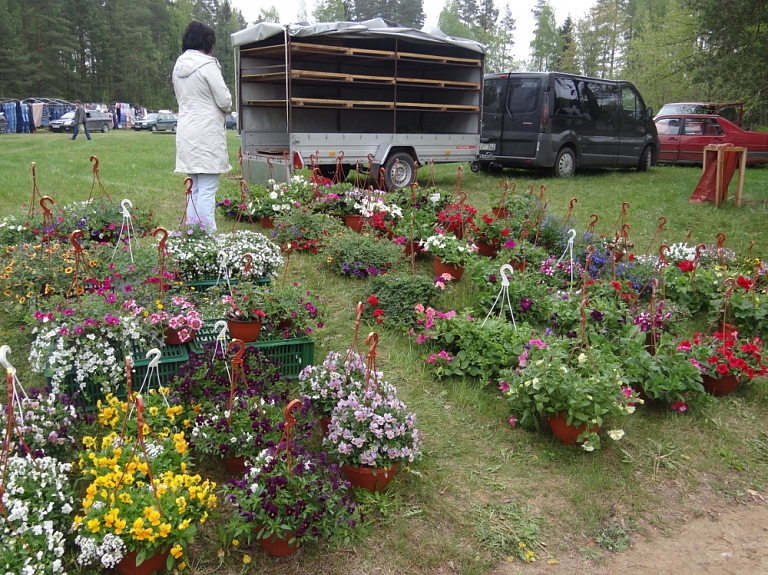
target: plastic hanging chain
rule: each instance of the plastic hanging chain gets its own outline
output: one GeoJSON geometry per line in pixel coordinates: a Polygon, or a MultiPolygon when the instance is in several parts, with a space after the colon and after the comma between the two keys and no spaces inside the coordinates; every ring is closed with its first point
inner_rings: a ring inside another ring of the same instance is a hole
{"type": "Polygon", "coordinates": [[[300,409],[302,404],[300,400],[294,399],[285,407],[284,413],[286,421],[283,430],[280,441],[275,452],[275,458],[280,451],[284,449],[286,453],[286,461],[289,473],[293,477],[292,469],[293,467],[292,452],[294,435],[295,421],[293,410],[300,409]]]}
{"type": "Polygon", "coordinates": [[[37,204],[40,194],[36,179],[36,163],[31,161],[32,182],[33,184],[31,197],[29,205],[26,224],[29,224],[35,208],[37,204]]]}
{"type": "Polygon", "coordinates": [[[217,261],[219,265],[218,270],[218,275],[216,285],[218,285],[222,278],[226,281],[229,293],[232,295],[232,289],[230,281],[230,275],[228,265],[228,255],[223,251],[219,251],[217,255],[217,261]]]}
{"type": "Polygon", "coordinates": [[[186,186],[185,199],[185,206],[183,215],[181,220],[180,227],[185,231],[189,223],[187,220],[187,215],[190,204],[192,205],[198,224],[202,223],[192,196],[192,187],[194,183],[193,178],[189,177],[184,180],[184,185],[186,186]]]}
{"type": "Polygon", "coordinates": [[[27,399],[28,397],[18,378],[16,369],[11,364],[6,356],[11,353],[11,348],[7,345],[3,345],[0,349],[0,366],[6,369],[7,375],[10,375],[11,388],[9,389],[8,396],[9,405],[16,403],[17,412],[16,416],[20,424],[24,426],[24,414],[23,407],[21,403],[22,398],[27,399]]]}
{"type": "Polygon", "coordinates": [[[371,332],[366,338],[365,343],[369,349],[367,357],[366,388],[366,397],[369,389],[370,382],[373,381],[375,384],[376,394],[380,393],[377,368],[376,363],[376,349],[380,338],[376,332],[371,332]]]}
{"type": "Polygon", "coordinates": [[[231,381],[231,374],[229,366],[226,362],[228,352],[227,341],[228,325],[225,320],[219,320],[214,325],[214,333],[219,332],[216,336],[215,342],[211,359],[210,361],[213,362],[216,360],[216,354],[219,350],[224,360],[224,364],[228,380],[231,381]]]}
{"type": "MultiPolygon", "coordinates": [[[[159,372],[159,365],[162,353],[158,348],[153,348],[146,352],[145,359],[151,359],[138,392],[140,395],[145,388],[146,385],[148,390],[153,374],[154,374],[158,390],[162,385],[159,372]]],[[[168,408],[170,406],[164,393],[162,395],[165,403],[168,408]]]]}
{"type": "Polygon", "coordinates": [[[561,256],[557,261],[555,265],[559,264],[563,259],[565,257],[566,253],[569,254],[570,282],[572,285],[574,281],[574,264],[573,249],[575,238],[577,233],[575,229],[571,228],[568,232],[569,237],[566,248],[561,256]]]}
{"type": "Polygon", "coordinates": [[[484,326],[487,321],[490,317],[499,301],[500,305],[498,315],[499,318],[503,317],[504,301],[506,301],[512,320],[514,330],[516,331],[516,324],[514,314],[509,295],[509,278],[513,275],[514,271],[513,267],[509,264],[505,264],[500,267],[501,283],[501,287],[498,295],[481,326],[484,326]],[[509,277],[507,276],[506,272],[509,272],[509,277]]]}
{"type": "Polygon", "coordinates": [[[138,247],[138,238],[136,235],[129,207],[132,209],[133,207],[131,200],[127,199],[123,199],[120,203],[121,208],[122,222],[119,235],[113,253],[113,261],[117,250],[123,237],[124,231],[127,235],[127,241],[131,262],[134,263],[132,244],[133,238],[136,237],[137,245],[138,247]]]}
{"type": "Polygon", "coordinates": [[[100,179],[99,164],[99,159],[94,155],[90,156],[90,161],[94,163],[92,184],[90,189],[88,201],[90,201],[93,197],[93,193],[96,183],[98,183],[99,198],[101,205],[102,213],[105,209],[104,200],[105,195],[110,204],[113,203],[110,195],[106,191],[100,179]]]}

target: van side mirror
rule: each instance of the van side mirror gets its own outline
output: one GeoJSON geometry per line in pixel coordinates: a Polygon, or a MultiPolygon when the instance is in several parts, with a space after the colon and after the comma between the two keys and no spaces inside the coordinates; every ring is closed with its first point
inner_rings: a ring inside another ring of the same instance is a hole
{"type": "Polygon", "coordinates": [[[649,106],[649,107],[646,108],[646,119],[651,120],[654,118],[653,108],[649,106]]]}

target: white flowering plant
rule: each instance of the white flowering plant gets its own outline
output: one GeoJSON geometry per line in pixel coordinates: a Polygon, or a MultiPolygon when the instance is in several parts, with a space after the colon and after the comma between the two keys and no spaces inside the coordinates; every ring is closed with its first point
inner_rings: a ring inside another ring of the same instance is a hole
{"type": "MultiPolygon", "coordinates": [[[[18,403],[14,402],[15,415],[14,419],[16,426],[12,429],[10,445],[10,450],[22,455],[28,450],[35,457],[53,457],[61,461],[70,461],[77,447],[73,434],[79,422],[75,408],[66,394],[46,394],[35,388],[30,388],[25,397],[18,397],[18,403]]],[[[0,439],[4,440],[7,427],[8,406],[0,404],[0,439]]]]}
{"type": "Polygon", "coordinates": [[[283,263],[283,258],[279,246],[264,235],[260,233],[247,230],[238,230],[233,233],[216,235],[217,251],[226,254],[226,260],[229,272],[232,277],[238,277],[242,279],[255,279],[268,276],[276,276],[283,263]]]}
{"type": "Polygon", "coordinates": [[[217,258],[219,249],[215,236],[206,233],[202,225],[194,224],[187,226],[185,230],[170,231],[166,246],[166,254],[174,263],[174,267],[181,276],[180,280],[189,282],[216,277],[219,269],[217,258]]]}
{"type": "Polygon", "coordinates": [[[62,463],[51,457],[40,457],[33,460],[29,455],[23,456],[13,455],[8,458],[2,495],[2,507],[4,511],[0,516],[0,571],[17,575],[52,575],[66,573],[64,560],[66,538],[71,529],[74,500],[74,492],[70,478],[71,463],[62,463]]]}
{"type": "Polygon", "coordinates": [[[62,393],[61,385],[70,374],[79,390],[85,390],[88,381],[101,386],[104,392],[113,391],[118,384],[125,381],[125,365],[122,359],[131,343],[144,348],[148,342],[147,333],[141,319],[122,309],[123,300],[119,295],[100,289],[91,293],[83,293],[77,301],[69,301],[62,298],[51,298],[45,301],[46,309],[34,311],[32,332],[35,338],[31,345],[29,359],[32,371],[49,375],[51,391],[55,394],[62,393]]]}
{"type": "Polygon", "coordinates": [[[346,390],[333,410],[327,436],[323,440],[324,446],[334,450],[339,462],[346,465],[379,468],[387,468],[398,462],[412,462],[421,455],[422,433],[416,428],[416,416],[397,396],[397,389],[389,383],[371,375],[366,382],[366,376],[356,377],[352,373],[347,381],[346,390]]]}
{"type": "MultiPolygon", "coordinates": [[[[583,346],[570,339],[531,339],[518,359],[518,368],[502,370],[499,388],[509,401],[512,413],[511,424],[519,424],[525,428],[539,429],[541,419],[565,415],[567,425],[586,427],[577,439],[587,452],[601,447],[599,432],[594,429],[603,427],[610,421],[634,413],[636,406],[642,403],[636,391],[626,385],[626,379],[621,370],[621,360],[610,352],[598,347],[583,346]]],[[[610,429],[607,434],[615,441],[625,436],[622,429],[610,429]]]]}
{"type": "Polygon", "coordinates": [[[443,264],[465,267],[474,257],[476,250],[474,245],[451,234],[444,234],[439,231],[436,235],[429,236],[427,239],[419,242],[422,248],[440,259],[443,264]]]}

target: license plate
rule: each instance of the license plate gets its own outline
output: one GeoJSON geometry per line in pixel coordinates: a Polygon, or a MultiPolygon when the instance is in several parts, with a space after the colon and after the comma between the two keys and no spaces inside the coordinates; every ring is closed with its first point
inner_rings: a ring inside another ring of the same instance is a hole
{"type": "Polygon", "coordinates": [[[479,150],[483,150],[494,151],[497,144],[493,143],[480,143],[479,146],[479,150]]]}

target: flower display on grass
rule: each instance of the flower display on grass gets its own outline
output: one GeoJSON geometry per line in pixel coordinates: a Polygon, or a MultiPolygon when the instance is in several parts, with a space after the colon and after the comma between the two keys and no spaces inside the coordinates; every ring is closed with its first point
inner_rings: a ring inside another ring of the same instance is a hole
{"type": "Polygon", "coordinates": [[[378,468],[386,468],[398,462],[411,462],[421,455],[421,446],[423,435],[416,427],[416,417],[397,396],[397,389],[385,381],[379,381],[377,376],[371,380],[349,377],[345,390],[333,410],[327,436],[323,439],[323,444],[334,449],[341,464],[378,468]]]}
{"type": "MultiPolygon", "coordinates": [[[[36,387],[27,391],[27,397],[16,398],[15,409],[21,413],[14,418],[15,426],[12,430],[10,446],[11,451],[21,455],[25,454],[27,450],[36,458],[46,456],[55,458],[61,461],[69,461],[77,447],[74,435],[78,421],[78,415],[66,394],[53,394],[41,393],[36,387]]],[[[4,440],[6,431],[8,406],[0,404],[0,439],[4,440]]]]}
{"type": "Polygon", "coordinates": [[[77,560],[80,565],[98,564],[105,568],[113,568],[130,551],[137,552],[137,562],[159,552],[170,551],[168,562],[171,566],[193,540],[198,524],[205,523],[211,510],[217,507],[216,484],[192,472],[184,433],[166,435],[161,433],[145,438],[147,457],[140,447],[134,451],[135,441],[124,441],[115,432],[98,439],[88,436],[83,439],[86,451],[77,463],[82,475],[92,479],[86,489],[80,512],[74,519],[73,529],[78,533],[75,542],[79,550],[77,560]]]}
{"type": "Polygon", "coordinates": [[[77,302],[54,298],[46,301],[46,309],[34,312],[35,325],[31,331],[36,337],[32,343],[29,358],[32,370],[38,373],[49,373],[51,378],[50,384],[52,392],[57,394],[62,392],[61,386],[69,374],[80,390],[84,390],[88,381],[98,384],[104,392],[113,391],[118,383],[125,380],[125,367],[122,357],[128,345],[146,346],[148,341],[142,320],[122,308],[123,301],[115,294],[101,289],[91,294],[83,293],[77,302]]]}
{"type": "Polygon", "coordinates": [[[318,295],[314,295],[310,290],[301,287],[295,282],[291,284],[267,289],[265,295],[264,310],[271,329],[275,330],[285,339],[293,337],[308,337],[312,335],[315,329],[323,329],[326,309],[325,302],[318,295]]]}
{"type": "Polygon", "coordinates": [[[677,349],[690,355],[690,360],[704,374],[716,379],[734,375],[741,381],[751,380],[758,376],[763,377],[768,376],[768,369],[762,349],[762,341],[758,338],[739,338],[737,331],[727,332],[719,331],[709,335],[696,332],[691,339],[680,342],[677,349]]]}
{"type": "Polygon", "coordinates": [[[188,299],[177,295],[172,296],[168,295],[162,299],[157,299],[145,306],[140,304],[136,299],[129,299],[123,303],[123,309],[140,318],[152,328],[152,344],[162,343],[166,336],[166,330],[174,330],[182,344],[193,339],[195,332],[201,329],[204,322],[194,303],[188,299]]]}
{"type": "Polygon", "coordinates": [[[279,448],[272,447],[264,450],[253,460],[251,468],[241,480],[230,480],[224,491],[224,498],[234,506],[236,513],[229,521],[228,530],[233,537],[248,537],[257,526],[256,538],[267,540],[274,537],[287,539],[287,544],[293,546],[305,541],[315,541],[322,538],[331,539],[348,534],[350,530],[355,528],[360,519],[356,504],[351,496],[349,483],[344,480],[337,465],[329,463],[325,452],[315,456],[296,444],[283,445],[279,448]]]}
{"type": "Polygon", "coordinates": [[[329,352],[321,365],[308,365],[300,373],[298,377],[299,392],[309,397],[313,408],[320,417],[330,417],[339,400],[346,396],[346,389],[350,382],[359,380],[365,377],[367,369],[365,359],[361,354],[355,353],[350,350],[344,355],[334,351],[329,352]]]}
{"type": "Polygon", "coordinates": [[[4,573],[23,575],[50,575],[66,573],[66,540],[70,531],[74,501],[74,492],[69,476],[72,469],[71,463],[63,463],[51,457],[37,457],[12,455],[7,459],[2,495],[3,513],[0,513],[0,564],[4,573]]]}
{"type": "Polygon", "coordinates": [[[464,267],[472,260],[476,251],[475,246],[464,240],[458,238],[454,235],[450,234],[444,234],[438,229],[436,235],[432,235],[420,243],[424,250],[439,258],[443,264],[464,267]]]}
{"type": "Polygon", "coordinates": [[[437,213],[437,224],[448,232],[454,233],[463,234],[465,230],[471,228],[474,224],[474,217],[477,213],[477,209],[470,205],[465,203],[453,203],[447,205],[444,209],[437,213]]]}

